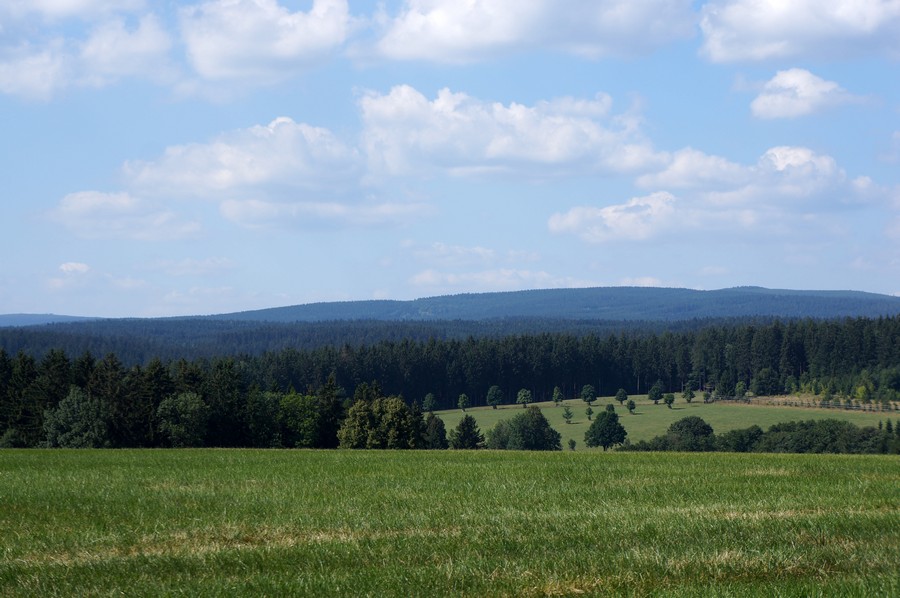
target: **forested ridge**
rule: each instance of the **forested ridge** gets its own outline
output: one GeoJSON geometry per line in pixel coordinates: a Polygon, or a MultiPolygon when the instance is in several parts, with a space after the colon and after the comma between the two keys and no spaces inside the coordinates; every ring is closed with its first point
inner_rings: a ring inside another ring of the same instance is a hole
{"type": "Polygon", "coordinates": [[[189,359],[152,359],[149,363],[126,366],[117,355],[68,354],[57,348],[38,358],[23,351],[13,355],[0,349],[0,438],[34,447],[45,439],[45,418],[73,391],[106,422],[110,446],[159,446],[160,408],[165,401],[179,399],[176,410],[190,408],[206,414],[209,424],[202,443],[215,446],[255,446],[253,427],[279,416],[284,396],[316,397],[327,387],[330,401],[339,401],[342,418],[361,383],[376,383],[383,397],[402,397],[407,406],[431,396],[434,409],[456,407],[460,394],[466,394],[472,405],[484,405],[489,387],[499,386],[507,403],[514,402],[518,389],[528,389],[535,401],[549,400],[557,386],[570,398],[588,383],[601,395],[613,395],[620,387],[630,394],[642,394],[658,382],[666,392],[680,392],[687,387],[706,390],[714,396],[732,396],[748,390],[762,396],[803,390],[829,401],[884,402],[900,398],[900,317],[830,321],[809,320],[758,324],[708,326],[699,330],[645,335],[578,335],[551,333],[458,339],[381,341],[370,345],[327,346],[306,350],[288,348],[259,355],[189,359]]]}
{"type": "Polygon", "coordinates": [[[72,355],[88,352],[97,355],[115,354],[126,365],[145,365],[155,358],[166,360],[212,358],[231,356],[259,355],[284,349],[310,350],[330,346],[364,346],[386,341],[464,340],[470,337],[503,337],[515,335],[546,333],[578,336],[619,334],[640,335],[696,330],[709,326],[772,322],[774,318],[742,319],[697,319],[673,322],[634,320],[630,321],[584,320],[521,317],[483,320],[391,321],[367,320],[340,320],[316,322],[266,322],[188,318],[94,320],[83,322],[0,328],[0,348],[11,354],[23,351],[39,359],[55,348],[72,355]]]}

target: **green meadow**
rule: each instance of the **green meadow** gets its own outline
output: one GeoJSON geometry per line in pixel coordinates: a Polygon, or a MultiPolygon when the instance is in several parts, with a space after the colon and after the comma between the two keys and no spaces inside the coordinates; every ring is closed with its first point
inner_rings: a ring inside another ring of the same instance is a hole
{"type": "MultiPolygon", "coordinates": [[[[883,423],[890,419],[900,424],[900,411],[861,411],[773,405],[762,403],[747,404],[738,402],[719,401],[706,404],[697,399],[689,404],[679,396],[671,409],[662,403],[655,405],[643,395],[630,397],[636,402],[635,413],[631,414],[611,397],[599,397],[592,405],[595,416],[612,403],[628,435],[628,441],[648,440],[655,436],[663,434],[672,423],[686,416],[699,416],[712,426],[716,434],[757,425],[765,430],[772,425],[790,421],[833,419],[848,421],[859,426],[877,426],[879,421],[883,423]]],[[[585,412],[587,404],[581,400],[567,400],[557,407],[551,402],[537,403],[552,426],[561,433],[563,447],[567,449],[569,438],[577,442],[576,450],[603,450],[598,448],[590,449],[584,446],[584,435],[590,424],[585,412]],[[563,405],[568,405],[574,414],[570,424],[563,419],[563,405]]],[[[483,433],[493,427],[498,421],[512,417],[523,409],[521,405],[504,405],[495,410],[490,407],[468,408],[466,412],[474,417],[483,433]]],[[[460,409],[436,412],[449,430],[456,426],[464,414],[460,409]]]]}
{"type": "Polygon", "coordinates": [[[3,450],[0,459],[0,596],[236,596],[532,596],[555,595],[779,596],[900,596],[900,459],[889,456],[817,455],[466,451],[132,450],[3,450]]]}

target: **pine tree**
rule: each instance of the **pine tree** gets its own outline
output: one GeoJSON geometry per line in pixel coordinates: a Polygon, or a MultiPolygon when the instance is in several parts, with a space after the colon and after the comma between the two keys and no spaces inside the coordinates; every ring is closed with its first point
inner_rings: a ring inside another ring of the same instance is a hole
{"type": "Polygon", "coordinates": [[[478,426],[476,420],[472,416],[467,414],[462,418],[457,426],[450,433],[449,443],[451,448],[456,449],[476,449],[481,448],[484,444],[485,439],[478,426]]]}

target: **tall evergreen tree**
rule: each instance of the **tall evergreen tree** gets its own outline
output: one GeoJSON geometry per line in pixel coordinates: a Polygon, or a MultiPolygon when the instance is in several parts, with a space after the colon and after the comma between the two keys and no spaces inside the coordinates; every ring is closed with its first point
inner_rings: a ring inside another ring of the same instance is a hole
{"type": "Polygon", "coordinates": [[[484,444],[485,439],[478,426],[476,420],[472,416],[467,414],[463,417],[455,428],[450,431],[449,438],[450,447],[454,449],[476,449],[481,448],[484,444]]]}

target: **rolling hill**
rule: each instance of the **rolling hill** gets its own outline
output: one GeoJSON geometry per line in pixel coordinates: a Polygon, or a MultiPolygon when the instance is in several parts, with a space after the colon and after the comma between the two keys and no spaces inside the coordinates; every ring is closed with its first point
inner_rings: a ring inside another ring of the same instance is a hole
{"type": "Polygon", "coordinates": [[[209,316],[214,319],[242,321],[293,322],[315,322],[339,320],[392,320],[403,321],[464,320],[473,321],[503,318],[541,318],[581,320],[676,321],[703,318],[740,318],[765,316],[787,318],[875,317],[900,314],[900,297],[853,291],[801,291],[743,287],[710,291],[669,288],[621,287],[535,290],[441,296],[405,301],[358,301],[318,303],[209,316]]]}

